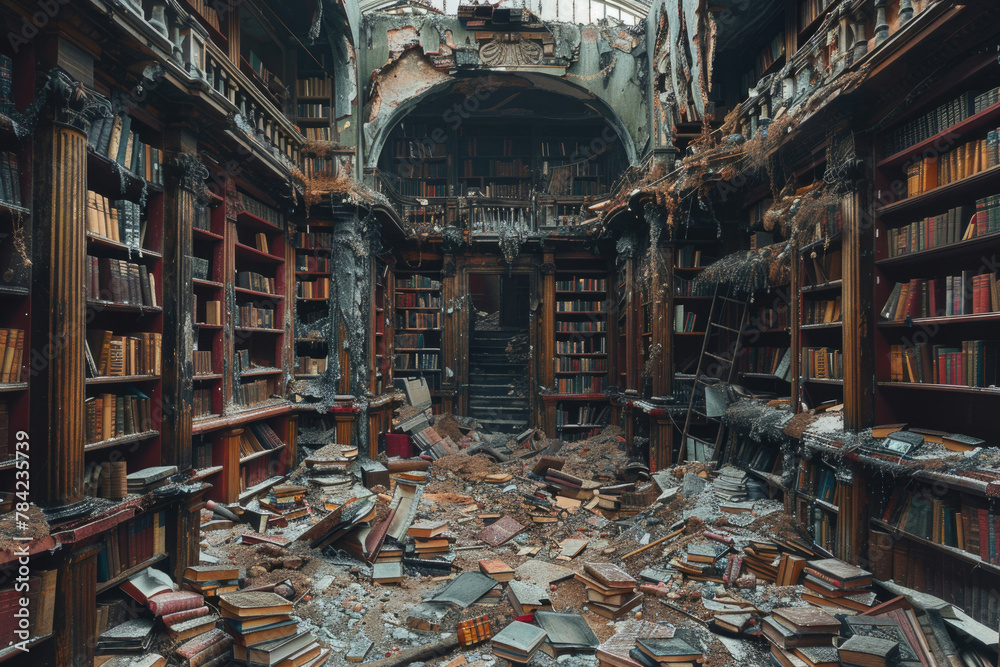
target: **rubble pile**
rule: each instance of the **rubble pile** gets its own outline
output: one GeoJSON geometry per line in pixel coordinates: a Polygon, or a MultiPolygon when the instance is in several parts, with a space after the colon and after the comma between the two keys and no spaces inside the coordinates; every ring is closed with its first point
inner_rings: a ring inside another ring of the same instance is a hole
{"type": "Polygon", "coordinates": [[[826,554],[743,469],[692,462],[654,473],[630,460],[621,432],[610,427],[596,437],[571,443],[539,439],[530,431],[515,437],[481,432],[475,424],[446,415],[430,415],[429,406],[399,411],[393,435],[407,436],[399,450],[409,454],[369,461],[353,447],[329,443],[312,450],[286,479],[243,507],[210,505],[203,512],[203,567],[169,588],[171,595],[192,596],[190,611],[169,624],[154,620],[142,625],[139,644],[166,657],[212,649],[201,664],[256,664],[250,656],[298,656],[289,665],[362,663],[384,667],[410,664],[504,666],[508,664],[633,667],[656,664],[783,665],[893,664],[894,655],[922,657],[925,650],[941,658],[936,664],[985,664],[996,647],[995,636],[960,611],[924,595],[875,581],[871,574],[826,554]],[[447,440],[447,453],[433,451],[447,440]]]}

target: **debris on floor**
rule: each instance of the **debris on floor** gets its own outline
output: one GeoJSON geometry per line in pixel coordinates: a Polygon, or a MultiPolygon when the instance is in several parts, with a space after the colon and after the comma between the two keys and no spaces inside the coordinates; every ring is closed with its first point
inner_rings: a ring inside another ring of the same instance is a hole
{"type": "Polygon", "coordinates": [[[922,663],[926,655],[964,660],[964,664],[995,664],[995,649],[978,639],[990,633],[939,600],[888,592],[867,572],[824,554],[776,501],[763,498],[743,470],[692,462],[654,473],[632,467],[620,432],[612,426],[593,438],[570,443],[481,432],[474,423],[448,415],[433,416],[426,410],[406,410],[396,421],[412,428],[399,449],[411,455],[372,462],[360,458],[356,449],[328,443],[309,452],[285,482],[245,505],[203,509],[203,554],[212,564],[190,569],[182,582],[133,580],[125,584],[149,596],[143,603],[160,620],[136,627],[111,624],[104,643],[203,665],[229,664],[228,659],[259,664],[478,665],[532,664],[536,666],[781,665],[893,664],[894,656],[922,663]],[[451,444],[442,457],[429,451],[445,439],[451,444]]]}

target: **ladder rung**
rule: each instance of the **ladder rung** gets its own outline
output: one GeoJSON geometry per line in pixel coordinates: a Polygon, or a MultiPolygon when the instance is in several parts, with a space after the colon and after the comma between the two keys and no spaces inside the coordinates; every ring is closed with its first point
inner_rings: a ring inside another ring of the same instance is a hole
{"type": "Polygon", "coordinates": [[[706,352],[705,354],[717,360],[730,365],[733,363],[733,360],[728,359],[715,354],[710,352],[706,352]]]}
{"type": "Polygon", "coordinates": [[[708,326],[713,326],[721,329],[735,333],[740,333],[740,330],[735,329],[727,326],[712,322],[708,326]]]}
{"type": "Polygon", "coordinates": [[[744,302],[740,300],[734,299],[730,297],[721,296],[717,299],[724,301],[738,304],[742,305],[744,302]]]}

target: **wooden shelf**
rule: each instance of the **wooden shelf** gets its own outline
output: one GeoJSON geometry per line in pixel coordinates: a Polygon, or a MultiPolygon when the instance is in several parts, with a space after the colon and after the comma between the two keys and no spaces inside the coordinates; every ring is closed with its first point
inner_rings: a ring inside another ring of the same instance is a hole
{"type": "Polygon", "coordinates": [[[223,329],[223,325],[220,325],[204,323],[196,322],[195,326],[201,329],[212,330],[219,330],[223,329]]]}
{"type": "Polygon", "coordinates": [[[994,565],[984,561],[978,556],[955,547],[937,543],[922,537],[903,531],[880,519],[870,518],[871,524],[894,535],[926,546],[947,554],[992,574],[1000,574],[1000,566],[994,565]]]}
{"type": "Polygon", "coordinates": [[[441,348],[408,348],[399,347],[395,348],[395,352],[405,352],[428,353],[437,353],[441,351],[441,348]]]}
{"type": "Polygon", "coordinates": [[[884,388],[925,390],[955,393],[993,395],[1000,396],[1000,388],[978,387],[973,387],[958,385],[908,382],[878,381],[877,386],[884,388]]]}
{"type": "MultiPolygon", "coordinates": [[[[0,650],[0,663],[4,662],[10,659],[27,654],[15,645],[13,645],[0,650]]],[[[32,638],[22,645],[29,651],[47,640],[52,638],[54,634],[48,634],[43,636],[32,638]]]]}
{"type": "Polygon", "coordinates": [[[279,452],[285,449],[286,445],[285,443],[280,446],[253,453],[240,458],[240,465],[266,455],[279,452]]]}
{"type": "Polygon", "coordinates": [[[957,124],[953,125],[922,141],[887,157],[877,162],[877,168],[883,168],[900,167],[911,158],[918,157],[928,148],[940,147],[941,143],[954,144],[957,137],[971,134],[981,129],[994,129],[1000,122],[1000,103],[997,103],[957,124]]]}
{"type": "Polygon", "coordinates": [[[15,383],[4,383],[0,384],[0,393],[8,393],[24,391],[28,389],[28,382],[17,382],[15,383]]]}
{"type": "Polygon", "coordinates": [[[274,335],[283,334],[285,330],[281,329],[266,328],[250,327],[234,327],[235,331],[252,334],[255,333],[260,333],[274,335]]]}
{"type": "Polygon", "coordinates": [[[607,357],[608,353],[604,352],[586,353],[562,353],[556,352],[554,356],[565,357],[577,357],[588,358],[593,357],[600,358],[607,357]]]}
{"type": "Polygon", "coordinates": [[[160,375],[127,375],[125,376],[104,376],[85,378],[85,385],[98,385],[156,381],[160,380],[160,375]]]}
{"type": "Polygon", "coordinates": [[[195,238],[202,237],[207,240],[220,241],[224,240],[224,236],[213,232],[195,227],[193,227],[192,230],[195,238]]]}
{"type": "Polygon", "coordinates": [[[421,288],[399,287],[395,287],[394,290],[396,292],[439,292],[441,288],[421,288]]]}
{"type": "Polygon", "coordinates": [[[0,297],[4,297],[23,298],[29,296],[30,293],[29,288],[25,287],[0,285],[0,297]]]}
{"type": "Polygon", "coordinates": [[[123,583],[134,575],[167,558],[167,554],[158,554],[140,564],[123,571],[113,578],[106,582],[98,583],[96,590],[98,595],[115,587],[123,583]]]}
{"type": "Polygon", "coordinates": [[[244,211],[238,214],[237,219],[243,228],[255,229],[273,234],[277,234],[285,232],[283,228],[253,214],[246,211],[244,211]]]}
{"type": "Polygon", "coordinates": [[[804,382],[812,384],[816,384],[835,385],[843,386],[843,379],[821,378],[806,378],[804,382]]]}
{"type": "Polygon", "coordinates": [[[831,513],[839,513],[839,507],[828,502],[820,499],[814,495],[801,490],[796,490],[795,493],[799,496],[808,500],[812,503],[831,513]]]}
{"type": "Polygon", "coordinates": [[[980,252],[995,245],[1000,239],[1000,231],[970,239],[915,252],[880,259],[875,262],[881,268],[901,266],[924,262],[929,258],[938,259],[947,259],[980,252]]]}
{"type": "Polygon", "coordinates": [[[826,251],[833,251],[840,248],[842,239],[842,232],[837,232],[829,237],[810,242],[799,249],[800,254],[804,254],[819,250],[826,251]]]}
{"type": "Polygon", "coordinates": [[[554,372],[557,375],[591,375],[600,376],[607,375],[609,371],[558,371],[558,370],[554,372]]]}
{"type": "Polygon", "coordinates": [[[830,323],[804,324],[800,326],[800,330],[806,331],[813,330],[819,330],[838,329],[842,328],[843,324],[842,322],[832,322],[830,323]]]}
{"type": "Polygon", "coordinates": [[[935,317],[922,317],[910,319],[911,325],[904,321],[880,321],[877,325],[881,328],[910,328],[917,325],[940,325],[957,324],[980,323],[993,323],[1000,322],[1000,312],[992,312],[976,314],[947,316],[935,317]]]}
{"type": "Polygon", "coordinates": [[[841,290],[843,286],[843,279],[837,279],[837,280],[811,285],[804,286],[800,288],[800,293],[811,293],[836,290],[841,290]]]}
{"type": "Polygon", "coordinates": [[[284,262],[284,258],[260,251],[255,248],[236,242],[235,246],[236,252],[236,256],[249,261],[260,263],[271,264],[276,265],[284,262]]]}
{"type": "Polygon", "coordinates": [[[199,279],[193,279],[192,282],[195,286],[208,287],[216,289],[224,288],[224,284],[220,282],[211,281],[199,279]]]}
{"type": "Polygon", "coordinates": [[[607,290],[556,290],[556,295],[577,295],[600,296],[607,296],[607,290]]]}
{"type": "Polygon", "coordinates": [[[392,368],[392,372],[403,373],[430,373],[432,374],[441,373],[441,369],[408,369],[392,368]]]}
{"type": "Polygon", "coordinates": [[[553,334],[558,335],[584,336],[603,335],[609,334],[606,330],[604,331],[560,331],[556,330],[553,334]]]}
{"type": "Polygon", "coordinates": [[[158,437],[160,433],[156,430],[151,430],[140,433],[117,437],[102,441],[85,445],[83,450],[87,452],[113,447],[158,437]]]}
{"type": "Polygon", "coordinates": [[[246,288],[234,287],[234,293],[257,298],[261,298],[273,300],[284,300],[284,295],[274,294],[253,290],[246,288]]]}
{"type": "Polygon", "coordinates": [[[946,208],[949,203],[966,200],[971,200],[994,193],[1000,186],[1000,164],[961,180],[937,187],[927,192],[876,208],[876,213],[881,217],[887,218],[906,215],[915,217],[920,216],[925,217],[929,213],[940,208],[946,208]]]}
{"type": "Polygon", "coordinates": [[[787,382],[791,382],[791,380],[780,377],[773,374],[744,372],[740,372],[739,376],[749,379],[762,379],[780,381],[787,382]]]}
{"type": "Polygon", "coordinates": [[[225,467],[220,465],[192,471],[192,476],[189,478],[188,483],[208,478],[217,474],[223,470],[225,467]]]}
{"type": "Polygon", "coordinates": [[[249,370],[244,370],[239,373],[240,378],[246,377],[279,375],[283,373],[283,370],[278,368],[271,369],[249,370]]]}
{"type": "Polygon", "coordinates": [[[162,312],[162,307],[156,306],[157,307],[113,302],[87,298],[86,303],[88,307],[113,312],[151,313],[158,313],[162,312]]]}
{"type": "Polygon", "coordinates": [[[218,380],[224,377],[222,374],[216,374],[197,374],[193,376],[193,381],[205,381],[218,380]]]}
{"type": "Polygon", "coordinates": [[[157,260],[162,259],[162,254],[158,252],[144,248],[136,249],[114,240],[91,232],[86,232],[88,246],[95,246],[112,252],[118,257],[127,259],[131,261],[152,260],[157,260]]]}

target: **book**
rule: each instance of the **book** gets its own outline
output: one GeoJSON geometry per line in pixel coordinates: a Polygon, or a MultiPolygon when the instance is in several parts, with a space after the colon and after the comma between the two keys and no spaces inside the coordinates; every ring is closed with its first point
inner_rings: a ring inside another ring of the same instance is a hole
{"type": "Polygon", "coordinates": [[[152,597],[165,593],[172,592],[174,588],[173,580],[165,573],[153,567],[149,567],[125,581],[119,588],[128,595],[141,604],[146,605],[152,597]]]}
{"type": "Polygon", "coordinates": [[[829,559],[813,560],[809,562],[805,569],[809,574],[842,588],[856,588],[872,584],[871,573],[858,567],[834,558],[829,559]]]}
{"type": "Polygon", "coordinates": [[[180,591],[176,592],[166,592],[155,595],[148,599],[147,606],[154,616],[161,616],[200,607],[204,605],[204,598],[202,595],[188,591],[180,591]]]}
{"type": "Polygon", "coordinates": [[[293,609],[292,603],[279,595],[272,592],[253,591],[228,594],[221,597],[219,601],[219,607],[225,617],[241,619],[280,614],[291,614],[293,609]]]}
{"type": "Polygon", "coordinates": [[[503,629],[492,638],[492,645],[493,651],[498,657],[519,663],[527,663],[546,638],[546,632],[539,627],[518,621],[514,621],[503,629]]]}
{"type": "Polygon", "coordinates": [[[878,637],[855,635],[845,640],[838,648],[839,659],[843,662],[860,667],[883,667],[890,666],[899,658],[899,643],[895,641],[878,637]]]}
{"type": "Polygon", "coordinates": [[[826,634],[835,635],[839,633],[840,627],[839,621],[831,615],[811,606],[806,607],[792,607],[780,608],[773,610],[772,617],[776,621],[787,628],[797,633],[808,634],[826,634]]]}
{"type": "Polygon", "coordinates": [[[659,664],[665,664],[691,662],[699,661],[703,655],[701,651],[677,636],[670,638],[636,638],[636,648],[659,664]]]}

